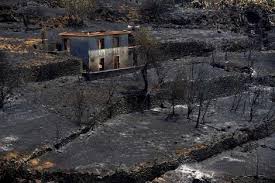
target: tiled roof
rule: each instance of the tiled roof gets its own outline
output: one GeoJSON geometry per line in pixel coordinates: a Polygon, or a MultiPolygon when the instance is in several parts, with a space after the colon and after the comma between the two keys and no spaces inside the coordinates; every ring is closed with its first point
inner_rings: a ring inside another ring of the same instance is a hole
{"type": "Polygon", "coordinates": [[[95,32],[64,32],[59,34],[59,36],[64,37],[94,37],[101,36],[114,35],[118,35],[129,34],[132,32],[130,31],[125,30],[121,31],[109,31],[103,32],[105,31],[95,32]]]}

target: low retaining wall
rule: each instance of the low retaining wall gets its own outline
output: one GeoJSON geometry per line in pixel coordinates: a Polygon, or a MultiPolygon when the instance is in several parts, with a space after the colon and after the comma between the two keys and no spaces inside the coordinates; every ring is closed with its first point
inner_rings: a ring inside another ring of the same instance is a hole
{"type": "Polygon", "coordinates": [[[66,59],[66,60],[59,62],[44,64],[44,65],[25,67],[19,67],[19,71],[22,79],[25,82],[29,82],[34,81],[34,82],[51,80],[60,77],[70,75],[79,75],[81,72],[81,61],[77,59],[66,59]]]}
{"type": "Polygon", "coordinates": [[[103,79],[105,78],[119,76],[119,75],[132,73],[142,68],[144,66],[138,66],[134,67],[125,68],[109,70],[104,71],[94,72],[83,73],[82,75],[86,80],[90,81],[99,79],[103,79]]]}
{"type": "Polygon", "coordinates": [[[207,56],[216,49],[215,48],[212,44],[210,44],[203,41],[191,40],[190,41],[182,42],[172,42],[162,43],[161,46],[161,50],[165,50],[164,53],[163,57],[172,58],[180,58],[186,56],[207,56]]]}

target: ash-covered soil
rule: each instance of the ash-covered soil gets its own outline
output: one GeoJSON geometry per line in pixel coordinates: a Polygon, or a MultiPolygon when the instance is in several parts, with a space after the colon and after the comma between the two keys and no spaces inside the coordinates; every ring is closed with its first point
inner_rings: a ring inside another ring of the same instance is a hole
{"type": "Polygon", "coordinates": [[[51,144],[67,136],[79,127],[74,123],[63,117],[47,110],[46,106],[36,105],[27,100],[25,97],[19,94],[14,99],[8,107],[4,111],[0,113],[0,122],[1,120],[0,129],[1,133],[0,136],[0,154],[2,155],[8,152],[19,152],[22,154],[27,154],[33,152],[37,148],[51,144]]]}
{"type": "Polygon", "coordinates": [[[275,165],[274,153],[275,147],[274,141],[275,135],[271,135],[271,136],[258,141],[255,141],[245,144],[230,151],[225,152],[213,157],[199,163],[184,164],[177,169],[166,173],[162,176],[151,182],[158,183],[166,183],[170,182],[177,183],[190,183],[195,181],[208,182],[222,182],[226,183],[232,182],[237,183],[260,182],[272,183],[275,179],[275,175],[274,171],[275,165]]]}
{"type": "Polygon", "coordinates": [[[182,42],[190,40],[195,40],[204,42],[215,45],[217,48],[221,47],[228,42],[243,42],[247,41],[248,37],[239,33],[236,33],[228,31],[205,29],[207,30],[199,29],[183,29],[181,28],[177,29],[167,28],[163,28],[159,28],[153,29],[153,35],[157,38],[158,38],[160,42],[182,42]]]}
{"type": "MultiPolygon", "coordinates": [[[[0,3],[0,49],[5,51],[8,61],[18,66],[27,68],[35,67],[39,69],[50,64],[65,62],[73,57],[65,54],[48,53],[47,49],[53,51],[55,44],[60,42],[57,33],[65,31],[86,31],[119,30],[127,29],[127,25],[134,22],[142,27],[149,28],[165,49],[167,57],[160,65],[164,76],[164,83],[174,82],[177,73],[183,71],[189,73],[191,69],[196,78],[202,71],[207,73],[204,79],[213,80],[221,78],[226,79],[234,77],[251,77],[251,83],[246,85],[249,90],[242,93],[238,110],[232,112],[232,102],[236,99],[230,88],[220,88],[220,97],[213,99],[205,118],[205,123],[195,129],[198,105],[190,119],[186,118],[187,109],[185,103],[177,103],[175,116],[171,118],[171,100],[166,100],[161,108],[155,103],[150,110],[142,112],[130,112],[119,105],[125,100],[125,92],[143,90],[142,76],[139,71],[121,76],[87,82],[79,76],[81,71],[64,73],[61,78],[51,77],[51,81],[26,83],[15,91],[10,103],[0,115],[0,155],[9,160],[26,160],[30,169],[37,170],[42,174],[32,174],[37,180],[50,181],[123,182],[144,182],[159,177],[153,182],[274,182],[274,134],[270,137],[264,138],[273,133],[272,124],[266,124],[264,118],[274,105],[269,97],[274,85],[274,31],[267,17],[273,13],[256,6],[241,8],[209,9],[185,8],[176,6],[156,19],[139,15],[136,7],[122,6],[112,3],[96,11],[93,20],[81,20],[67,16],[64,9],[57,6],[56,1],[25,1],[13,0],[0,3]],[[253,50],[249,48],[251,41],[256,40],[259,33],[253,38],[249,37],[251,25],[255,23],[253,17],[259,18],[260,26],[267,34],[268,43],[253,50]],[[249,122],[249,105],[254,90],[260,87],[263,91],[263,96],[256,108],[253,120],[249,122]],[[76,115],[80,98],[85,107],[83,119],[78,119],[76,115]],[[121,109],[117,114],[106,115],[106,106],[110,108],[110,103],[121,109]],[[46,38],[53,46],[45,48],[42,42],[43,28],[47,30],[46,38]],[[30,20],[28,29],[24,24],[23,16],[28,16],[30,20]],[[100,122],[91,127],[95,119],[101,117],[100,122]],[[265,83],[258,80],[266,77],[271,80],[265,83]]],[[[158,79],[155,68],[148,71],[149,77],[149,89],[153,97],[157,97],[158,79]]]]}
{"type": "MultiPolygon", "coordinates": [[[[118,168],[128,171],[147,162],[154,162],[171,161],[183,154],[189,148],[196,146],[206,146],[227,136],[240,133],[241,129],[249,128],[259,124],[264,115],[268,113],[271,105],[272,105],[269,94],[270,88],[266,88],[266,96],[259,106],[253,122],[248,122],[249,111],[244,111],[230,112],[230,108],[234,97],[220,98],[214,101],[209,110],[206,117],[205,122],[199,129],[194,129],[195,121],[186,119],[185,113],[187,109],[185,105],[180,105],[176,106],[176,112],[178,116],[171,120],[167,119],[170,109],[155,108],[150,111],[145,111],[143,114],[139,113],[134,113],[126,115],[122,115],[109,120],[94,130],[82,135],[77,139],[67,144],[56,152],[50,152],[39,158],[43,161],[47,161],[51,162],[55,165],[51,170],[73,170],[83,172],[90,172],[99,175],[113,173],[118,168]]],[[[192,119],[196,118],[197,112],[194,112],[192,119]]]]}

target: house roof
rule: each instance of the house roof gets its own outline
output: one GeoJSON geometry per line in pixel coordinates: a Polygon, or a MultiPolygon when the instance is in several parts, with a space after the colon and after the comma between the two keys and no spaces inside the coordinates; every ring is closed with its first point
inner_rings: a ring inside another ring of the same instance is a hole
{"type": "Polygon", "coordinates": [[[129,34],[132,32],[130,31],[124,30],[122,31],[109,31],[103,32],[105,31],[95,32],[63,32],[59,34],[59,36],[64,37],[94,37],[101,36],[118,35],[129,34]]]}

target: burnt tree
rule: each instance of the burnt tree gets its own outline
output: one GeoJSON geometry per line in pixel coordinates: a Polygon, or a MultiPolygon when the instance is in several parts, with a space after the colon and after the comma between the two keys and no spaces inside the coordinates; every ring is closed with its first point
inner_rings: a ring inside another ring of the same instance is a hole
{"type": "Polygon", "coordinates": [[[177,102],[184,98],[185,93],[186,83],[184,79],[185,74],[183,73],[185,72],[178,72],[174,81],[169,83],[168,88],[169,93],[170,97],[169,98],[171,102],[172,106],[172,110],[168,117],[172,117],[176,116],[175,110],[175,106],[177,102]]]}
{"type": "Polygon", "coordinates": [[[145,29],[140,29],[139,31],[135,32],[134,37],[135,42],[137,46],[137,52],[138,52],[141,59],[143,60],[144,64],[143,69],[142,67],[141,72],[144,84],[143,92],[144,96],[144,102],[147,109],[151,108],[150,107],[150,95],[149,86],[148,69],[153,67],[157,64],[160,59],[160,54],[158,41],[152,36],[149,30],[145,29]]]}

